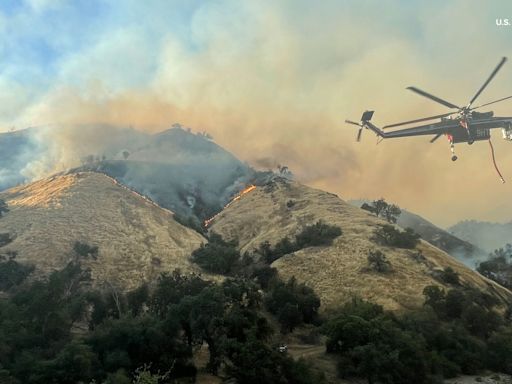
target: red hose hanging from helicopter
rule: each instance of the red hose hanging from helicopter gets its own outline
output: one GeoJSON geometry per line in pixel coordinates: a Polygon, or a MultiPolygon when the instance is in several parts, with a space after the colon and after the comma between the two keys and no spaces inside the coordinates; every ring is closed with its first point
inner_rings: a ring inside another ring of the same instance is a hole
{"type": "Polygon", "coordinates": [[[494,165],[495,168],[498,174],[499,175],[502,182],[503,183],[505,183],[505,181],[497,165],[495,158],[494,148],[492,142],[490,138],[489,141],[488,140],[491,150],[492,158],[494,165]]]}

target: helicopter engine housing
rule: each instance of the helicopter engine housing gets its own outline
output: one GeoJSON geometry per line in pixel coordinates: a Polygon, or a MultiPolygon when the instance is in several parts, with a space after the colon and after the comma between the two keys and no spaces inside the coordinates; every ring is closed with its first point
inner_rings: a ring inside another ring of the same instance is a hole
{"type": "Polygon", "coordinates": [[[502,128],[503,138],[505,140],[512,141],[512,124],[508,124],[506,127],[502,128]]]}

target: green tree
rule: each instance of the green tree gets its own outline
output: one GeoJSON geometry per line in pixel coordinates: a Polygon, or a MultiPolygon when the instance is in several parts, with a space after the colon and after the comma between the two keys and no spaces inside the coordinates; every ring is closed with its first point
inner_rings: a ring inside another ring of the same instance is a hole
{"type": "Polygon", "coordinates": [[[419,241],[420,237],[417,233],[414,232],[411,228],[407,228],[403,231],[398,230],[392,225],[385,224],[381,226],[374,232],[375,240],[379,243],[383,245],[400,248],[410,249],[415,248],[419,241]]]}
{"type": "Polygon", "coordinates": [[[290,303],[286,303],[278,312],[277,316],[282,328],[282,333],[293,332],[296,326],[300,325],[302,322],[302,315],[297,306],[290,303]]]}
{"type": "Polygon", "coordinates": [[[210,237],[210,242],[206,244],[201,244],[200,248],[197,249],[192,252],[192,260],[202,268],[210,272],[225,274],[229,274],[236,266],[240,259],[239,251],[236,248],[236,243],[228,242],[224,241],[219,235],[213,234],[210,237]]]}
{"type": "Polygon", "coordinates": [[[6,291],[11,288],[20,284],[34,271],[34,267],[30,265],[24,265],[17,262],[13,259],[8,259],[10,260],[4,262],[0,262],[0,291],[6,291]]]}
{"type": "Polygon", "coordinates": [[[395,224],[397,221],[401,213],[401,209],[396,205],[393,204],[389,204],[382,198],[378,200],[375,200],[369,204],[365,203],[361,206],[361,208],[370,212],[374,213],[377,217],[381,217],[390,223],[395,224]]]}
{"type": "Polygon", "coordinates": [[[503,372],[508,374],[512,374],[512,327],[509,325],[492,334],[488,342],[488,350],[487,361],[490,368],[498,372],[503,372]]]}
{"type": "Polygon", "coordinates": [[[171,273],[164,273],[159,276],[155,289],[150,299],[150,310],[162,318],[166,316],[171,305],[177,304],[186,296],[196,296],[205,288],[212,285],[211,283],[204,280],[197,274],[183,274],[178,270],[176,270],[171,273]]]}

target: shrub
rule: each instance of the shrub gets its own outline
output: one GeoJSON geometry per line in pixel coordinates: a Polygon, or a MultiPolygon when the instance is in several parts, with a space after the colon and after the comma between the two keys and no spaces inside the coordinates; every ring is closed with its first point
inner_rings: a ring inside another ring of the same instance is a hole
{"type": "Polygon", "coordinates": [[[401,231],[397,229],[392,225],[383,225],[374,232],[375,240],[379,243],[383,245],[400,248],[411,249],[415,248],[419,241],[420,237],[413,229],[409,228],[405,229],[405,231],[401,231]]]}
{"type": "Polygon", "coordinates": [[[454,285],[458,285],[460,284],[459,277],[458,273],[450,267],[445,267],[441,275],[441,277],[442,281],[448,284],[454,285]]]}
{"type": "Polygon", "coordinates": [[[34,270],[33,266],[24,265],[17,262],[12,259],[8,260],[8,261],[0,263],[0,290],[5,291],[9,289],[14,286],[18,285],[23,282],[30,273],[34,270]]]}
{"type": "Polygon", "coordinates": [[[5,213],[9,212],[9,209],[7,203],[2,199],[0,199],[0,217],[2,217],[5,213]]]}
{"type": "Polygon", "coordinates": [[[265,265],[253,271],[252,277],[256,279],[262,289],[267,289],[272,281],[277,278],[277,269],[271,267],[267,265],[265,265]]]}
{"type": "Polygon", "coordinates": [[[74,243],[73,249],[77,255],[85,258],[86,257],[91,257],[96,260],[98,256],[98,246],[91,246],[85,243],[83,243],[78,241],[74,243]]]}
{"type": "Polygon", "coordinates": [[[382,252],[378,250],[373,251],[369,251],[367,259],[369,268],[377,272],[382,273],[391,272],[392,268],[390,263],[382,252]]]}
{"type": "Polygon", "coordinates": [[[320,307],[320,300],[312,289],[303,284],[298,284],[293,276],[285,283],[280,281],[275,284],[265,298],[265,303],[268,310],[275,315],[277,315],[282,327],[282,332],[292,331],[295,326],[303,322],[308,323],[312,323],[316,321],[319,307],[320,307]]]}
{"type": "Polygon", "coordinates": [[[7,245],[13,241],[13,237],[12,239],[9,233],[0,233],[0,247],[7,245]]]}
{"type": "Polygon", "coordinates": [[[331,245],[334,239],[342,234],[342,232],[340,228],[336,226],[326,224],[319,220],[318,222],[310,226],[306,226],[296,237],[296,247],[299,249],[312,246],[316,246],[331,245]]]}
{"type": "Polygon", "coordinates": [[[291,241],[288,237],[282,239],[272,248],[268,241],[261,243],[259,249],[255,251],[260,254],[265,262],[270,264],[283,256],[307,247],[331,245],[334,239],[342,234],[341,229],[337,226],[325,224],[321,221],[319,221],[314,224],[306,227],[299,233],[295,237],[295,241],[291,241]]]}
{"type": "Polygon", "coordinates": [[[499,283],[507,288],[512,289],[512,263],[506,259],[512,257],[512,246],[508,243],[505,249],[499,248],[489,255],[489,259],[479,264],[477,268],[477,271],[484,276],[499,283]]]}
{"type": "Polygon", "coordinates": [[[202,268],[210,272],[224,274],[229,274],[235,267],[239,261],[240,257],[239,251],[236,248],[236,242],[225,242],[220,235],[212,234],[210,238],[210,242],[206,244],[201,244],[200,248],[197,249],[192,252],[192,260],[202,268]]]}
{"type": "Polygon", "coordinates": [[[298,249],[294,243],[290,241],[287,236],[276,243],[273,250],[269,252],[266,262],[271,263],[274,261],[287,254],[295,252],[298,249]]]}

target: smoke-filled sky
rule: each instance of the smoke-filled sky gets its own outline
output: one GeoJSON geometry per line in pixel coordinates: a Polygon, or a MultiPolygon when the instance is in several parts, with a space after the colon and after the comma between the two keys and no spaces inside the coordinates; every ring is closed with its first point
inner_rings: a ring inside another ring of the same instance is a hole
{"type": "MultiPolygon", "coordinates": [[[[377,125],[445,112],[446,108],[405,90],[408,85],[415,85],[457,104],[466,104],[503,56],[512,56],[512,26],[496,26],[496,19],[512,18],[511,0],[412,1],[408,0],[239,1],[157,0],[1,0],[0,5],[0,130],[50,124],[68,128],[56,130],[55,135],[66,135],[65,146],[84,145],[78,124],[111,124],[158,132],[178,122],[197,131],[208,131],[218,143],[252,165],[264,168],[286,163],[301,182],[339,194],[343,198],[377,198],[381,196],[444,226],[469,218],[496,221],[512,220],[512,142],[503,141],[499,130],[494,131],[494,142],[501,171],[510,182],[502,186],[493,168],[487,142],[456,145],[459,161],[451,163],[448,143],[444,138],[431,145],[426,137],[383,141],[376,147],[376,136],[366,131],[362,143],[355,143],[356,129],[343,123],[345,117],[357,120],[365,109],[376,109],[374,121],[377,125]]],[[[478,101],[482,103],[512,94],[512,62],[507,63],[478,101]]],[[[494,108],[495,114],[512,116],[512,101],[505,101],[494,108]]]]}

